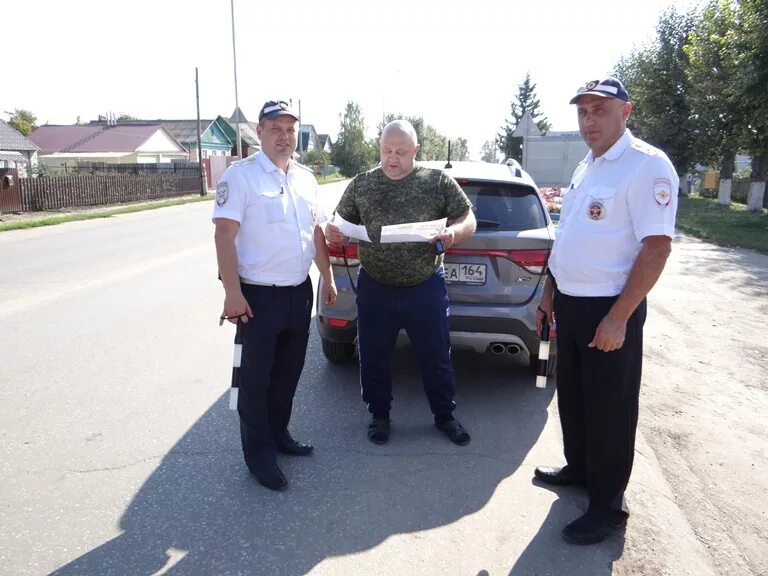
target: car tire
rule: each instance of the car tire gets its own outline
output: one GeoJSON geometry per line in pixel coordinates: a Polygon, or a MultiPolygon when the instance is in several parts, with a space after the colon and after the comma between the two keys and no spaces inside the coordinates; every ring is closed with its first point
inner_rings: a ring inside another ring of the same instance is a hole
{"type": "MultiPolygon", "coordinates": [[[[547,372],[546,376],[549,377],[554,376],[556,372],[557,362],[557,356],[553,356],[555,357],[550,357],[549,361],[547,365],[547,372]]],[[[538,367],[539,357],[536,355],[531,355],[529,363],[530,368],[534,373],[538,374],[538,367]]]]}
{"type": "Polygon", "coordinates": [[[321,337],[322,346],[322,350],[326,358],[331,362],[338,363],[350,362],[354,357],[355,351],[355,347],[354,343],[335,342],[321,337]]]}

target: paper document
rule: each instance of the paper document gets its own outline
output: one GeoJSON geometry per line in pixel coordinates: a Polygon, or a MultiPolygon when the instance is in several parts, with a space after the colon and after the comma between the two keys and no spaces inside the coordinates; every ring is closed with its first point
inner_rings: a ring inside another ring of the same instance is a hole
{"type": "Polygon", "coordinates": [[[363,241],[370,242],[365,226],[353,224],[345,220],[337,213],[335,213],[331,223],[338,227],[340,231],[343,235],[363,241]]]}
{"type": "Polygon", "coordinates": [[[447,218],[433,221],[408,223],[396,225],[383,226],[381,230],[381,243],[412,242],[422,242],[431,240],[436,235],[445,229],[447,218]]]}

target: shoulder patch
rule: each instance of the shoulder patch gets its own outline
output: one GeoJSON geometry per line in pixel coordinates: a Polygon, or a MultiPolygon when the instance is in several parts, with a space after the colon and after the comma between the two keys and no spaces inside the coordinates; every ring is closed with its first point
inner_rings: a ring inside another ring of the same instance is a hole
{"type": "Polygon", "coordinates": [[[668,206],[672,198],[671,183],[669,179],[665,178],[656,178],[653,183],[653,193],[656,203],[661,206],[664,207],[668,206]]]}
{"type": "Polygon", "coordinates": [[[217,185],[216,192],[216,202],[219,207],[224,206],[228,199],[228,186],[227,182],[221,182],[217,185]]]}

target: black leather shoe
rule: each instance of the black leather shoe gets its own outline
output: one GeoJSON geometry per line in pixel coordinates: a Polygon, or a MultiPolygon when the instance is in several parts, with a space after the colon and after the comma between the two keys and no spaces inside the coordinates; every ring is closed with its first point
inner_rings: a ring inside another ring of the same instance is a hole
{"type": "Polygon", "coordinates": [[[303,456],[311,454],[313,450],[313,446],[305,443],[299,442],[289,436],[280,442],[276,442],[276,447],[277,451],[283,454],[303,456]]]}
{"type": "Polygon", "coordinates": [[[259,484],[271,490],[280,491],[286,490],[288,484],[286,479],[282,472],[277,465],[275,465],[268,469],[260,471],[254,474],[259,484]]]}
{"type": "Polygon", "coordinates": [[[559,486],[578,485],[586,484],[583,478],[575,475],[571,472],[568,466],[561,467],[536,467],[534,474],[539,480],[547,484],[559,486]]]}
{"type": "Polygon", "coordinates": [[[562,532],[563,538],[568,542],[572,544],[585,545],[595,544],[604,541],[611,535],[613,531],[623,528],[626,524],[626,518],[622,526],[614,526],[606,516],[592,511],[589,511],[565,527],[562,532]]]}

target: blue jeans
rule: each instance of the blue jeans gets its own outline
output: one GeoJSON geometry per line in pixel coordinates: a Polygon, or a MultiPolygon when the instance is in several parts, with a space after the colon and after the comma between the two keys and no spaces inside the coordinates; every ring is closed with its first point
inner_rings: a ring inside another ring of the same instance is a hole
{"type": "Polygon", "coordinates": [[[449,305],[442,267],[431,277],[422,283],[411,287],[388,286],[376,281],[361,268],[358,280],[358,331],[360,355],[360,375],[363,400],[367,403],[368,411],[375,416],[388,416],[392,401],[391,362],[398,333],[403,328],[407,334],[417,357],[422,377],[424,389],[432,412],[436,418],[449,418],[454,409],[455,380],[450,355],[449,318],[449,305]]]}

